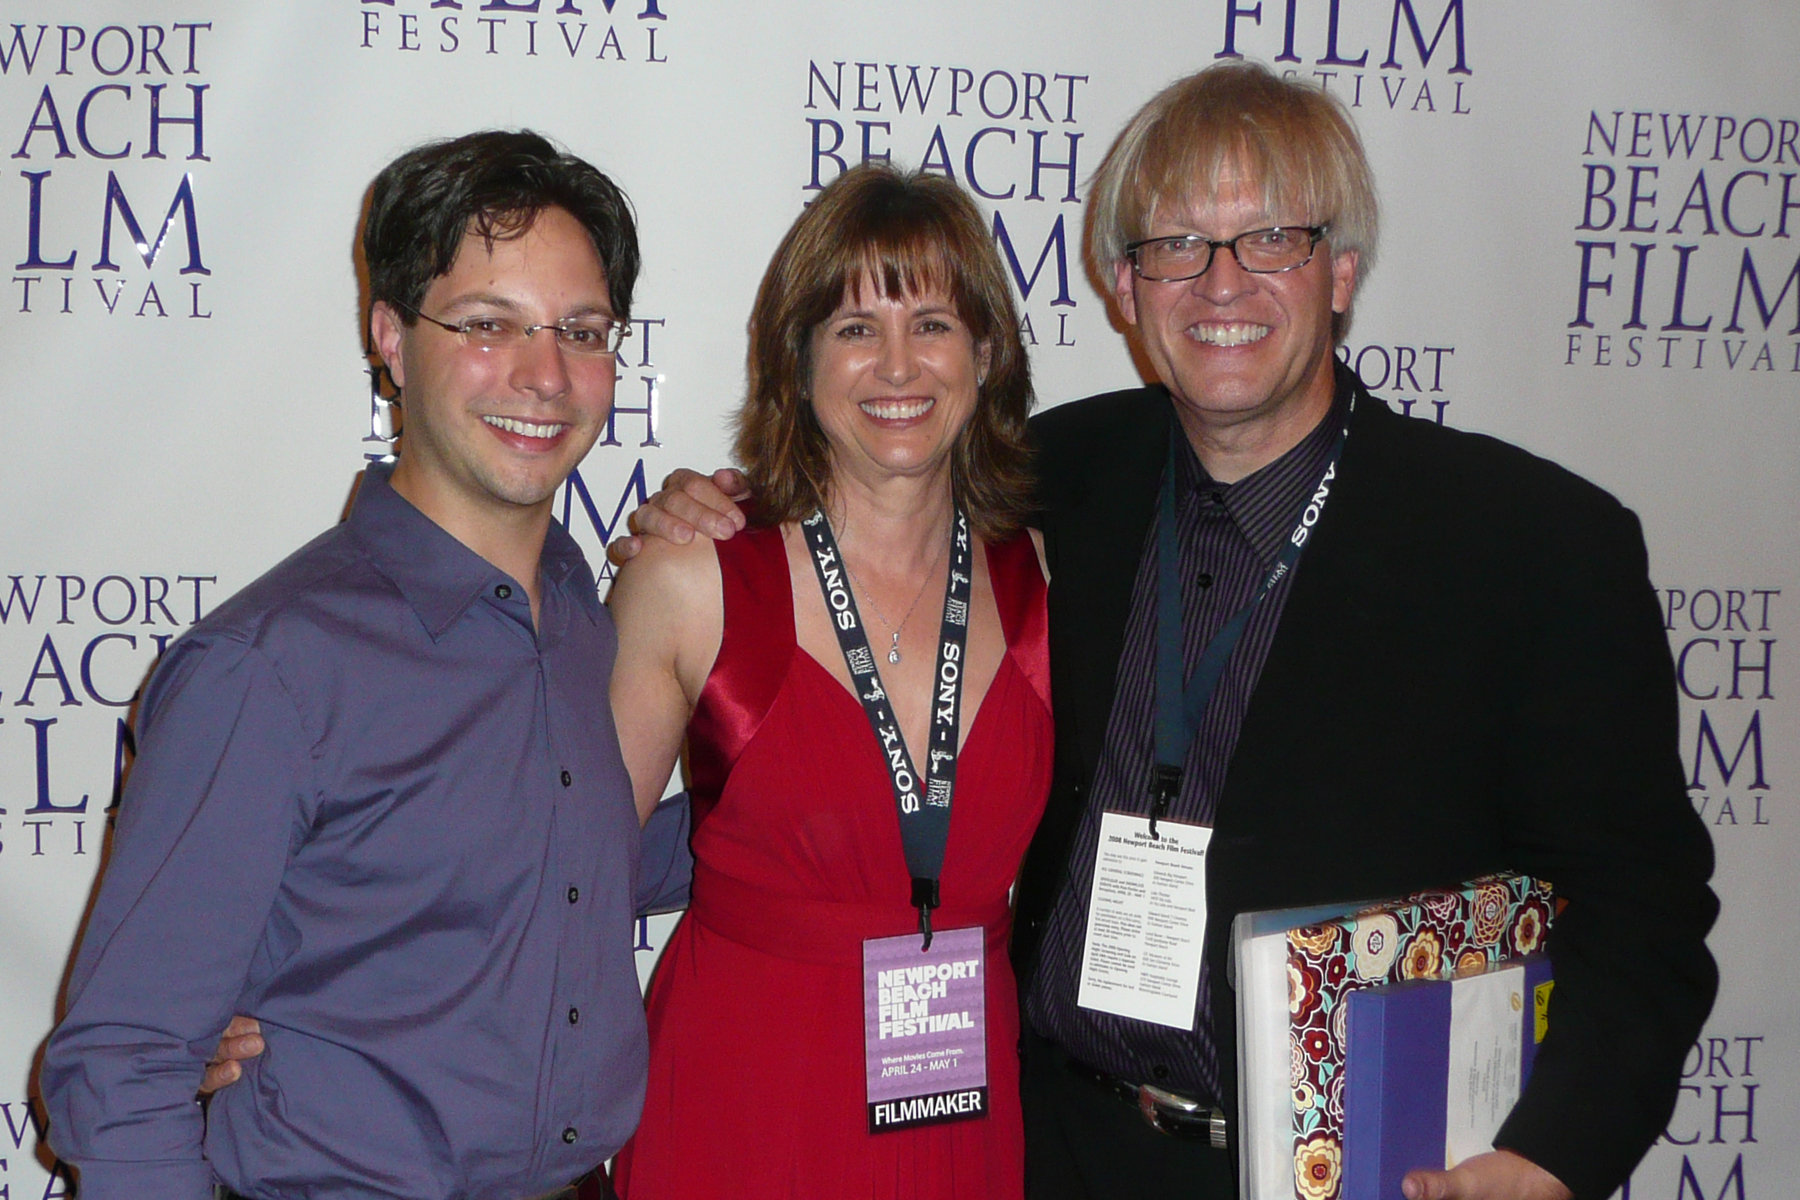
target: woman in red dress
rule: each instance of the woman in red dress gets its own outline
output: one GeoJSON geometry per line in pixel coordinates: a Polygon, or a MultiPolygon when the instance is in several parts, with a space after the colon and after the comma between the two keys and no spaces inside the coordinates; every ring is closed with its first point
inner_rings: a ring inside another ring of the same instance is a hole
{"type": "Polygon", "coordinates": [[[611,697],[641,809],[657,802],[686,738],[694,816],[694,901],[663,955],[650,989],[651,1063],[643,1123],[614,1168],[617,1189],[630,1200],[802,1197],[1006,1200],[1023,1192],[1015,990],[1007,958],[1009,891],[1047,794],[1051,758],[1044,573],[1035,537],[1021,525],[1030,500],[1024,444],[1032,390],[1008,284],[980,211],[952,181],[872,164],[843,173],[801,216],[777,250],[757,296],[737,450],[757,496],[748,531],[725,542],[653,543],[621,572],[610,600],[621,638],[611,697]],[[903,1078],[951,1062],[949,1092],[903,1078]],[[938,1049],[916,1049],[920,1030],[948,1026],[938,1049]],[[864,963],[898,953],[899,973],[864,963]],[[939,948],[923,955],[927,921],[939,948]]]}

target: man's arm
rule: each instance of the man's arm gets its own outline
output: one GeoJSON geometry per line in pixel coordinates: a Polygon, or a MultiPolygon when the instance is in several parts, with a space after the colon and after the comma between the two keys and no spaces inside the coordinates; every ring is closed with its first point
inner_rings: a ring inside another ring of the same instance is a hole
{"type": "Polygon", "coordinates": [[[636,899],[636,912],[641,916],[677,911],[688,906],[693,864],[689,843],[691,815],[688,793],[684,791],[661,801],[648,817],[642,831],[639,884],[636,899]]]}
{"type": "Polygon", "coordinates": [[[179,642],[147,687],[139,721],[140,753],[121,804],[113,850],[71,974],[67,1014],[47,1046],[42,1081],[55,1150],[79,1169],[83,1200],[206,1200],[213,1175],[202,1156],[203,1120],[194,1098],[220,1030],[237,1007],[289,854],[303,833],[306,817],[297,799],[310,746],[293,703],[269,662],[250,645],[179,642]]]}
{"type": "Polygon", "coordinates": [[[1718,973],[1704,942],[1718,909],[1707,883],[1713,862],[1710,840],[1688,801],[1679,750],[1679,715],[1672,663],[1650,581],[1643,539],[1635,518],[1613,501],[1576,498],[1560,507],[1563,517],[1512,568],[1533,581],[1511,666],[1502,786],[1513,796],[1507,836],[1520,867],[1552,883],[1563,907],[1548,939],[1556,980],[1548,1014],[1548,1032],[1521,1100],[1495,1140],[1547,1169],[1582,1199],[1603,1197],[1619,1185],[1668,1121],[1682,1064],[1712,1004],[1718,973]]]}

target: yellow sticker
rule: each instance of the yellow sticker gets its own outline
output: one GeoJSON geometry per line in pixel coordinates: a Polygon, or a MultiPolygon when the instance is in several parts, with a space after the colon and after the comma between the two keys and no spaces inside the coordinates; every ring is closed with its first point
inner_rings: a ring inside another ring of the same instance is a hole
{"type": "Polygon", "coordinates": [[[1547,1032],[1550,995],[1554,986],[1554,980],[1549,980],[1535,986],[1533,999],[1534,1015],[1534,1044],[1542,1042],[1547,1032]]]}

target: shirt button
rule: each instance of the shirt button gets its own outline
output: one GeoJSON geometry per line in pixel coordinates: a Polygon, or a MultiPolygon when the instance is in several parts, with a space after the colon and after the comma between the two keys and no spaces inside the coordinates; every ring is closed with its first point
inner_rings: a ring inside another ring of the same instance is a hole
{"type": "Polygon", "coordinates": [[[502,583],[496,586],[494,590],[496,597],[502,600],[510,599],[512,593],[512,589],[510,585],[502,583]]]}
{"type": "Polygon", "coordinates": [[[1197,575],[1196,579],[1197,585],[1203,589],[1210,588],[1214,581],[1213,575],[1209,572],[1202,572],[1197,575]]]}
{"type": "Polygon", "coordinates": [[[560,772],[560,780],[562,785],[566,788],[572,786],[572,774],[566,768],[560,772]]]}
{"type": "Polygon", "coordinates": [[[566,1144],[571,1144],[575,1143],[578,1137],[577,1130],[573,1127],[565,1127],[561,1135],[562,1141],[566,1144]]]}
{"type": "Polygon", "coordinates": [[[580,1019],[579,1009],[575,1007],[571,1007],[568,1012],[568,1022],[572,1025],[578,1024],[580,1019]]]}
{"type": "Polygon", "coordinates": [[[1170,1077],[1171,1073],[1170,1068],[1165,1064],[1161,1063],[1157,1063],[1152,1065],[1152,1077],[1159,1081],[1165,1081],[1170,1077]]]}
{"type": "Polygon", "coordinates": [[[575,886],[570,886],[567,891],[567,899],[570,904],[575,904],[578,900],[580,895],[579,888],[575,886]]]}

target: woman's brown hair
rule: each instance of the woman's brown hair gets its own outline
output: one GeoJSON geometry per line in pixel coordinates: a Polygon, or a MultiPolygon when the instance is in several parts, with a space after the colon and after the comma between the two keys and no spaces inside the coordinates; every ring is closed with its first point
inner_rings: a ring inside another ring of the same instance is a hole
{"type": "Polygon", "coordinates": [[[749,324],[748,393],[736,419],[736,452],[758,500],[758,519],[771,523],[801,519],[829,502],[829,446],[810,399],[812,334],[849,297],[872,285],[883,299],[940,292],[950,300],[978,346],[988,346],[989,367],[973,412],[952,450],[952,487],[978,537],[999,541],[1021,528],[1032,507],[1026,422],[1034,400],[1016,307],[987,222],[971,198],[955,182],[940,176],[871,162],[845,171],[824,189],[784,236],[762,280],[749,324]]]}

